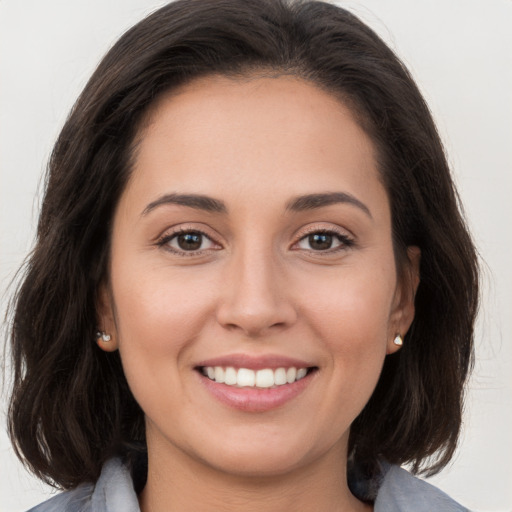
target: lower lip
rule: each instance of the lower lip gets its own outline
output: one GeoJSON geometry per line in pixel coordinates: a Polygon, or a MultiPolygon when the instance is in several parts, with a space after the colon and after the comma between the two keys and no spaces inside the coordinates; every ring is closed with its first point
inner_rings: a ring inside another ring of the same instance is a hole
{"type": "Polygon", "coordinates": [[[305,377],[293,383],[265,389],[249,387],[237,387],[224,384],[218,383],[199,373],[198,374],[202,383],[209,392],[218,400],[222,403],[236,409],[246,412],[263,412],[277,408],[287,403],[299,395],[307,388],[311,381],[315,372],[309,372],[305,377]]]}

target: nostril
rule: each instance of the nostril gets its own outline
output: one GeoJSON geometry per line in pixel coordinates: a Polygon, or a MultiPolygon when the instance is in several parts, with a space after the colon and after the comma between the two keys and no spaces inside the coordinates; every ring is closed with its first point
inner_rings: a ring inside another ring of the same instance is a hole
{"type": "Polygon", "coordinates": [[[270,330],[283,329],[293,325],[297,318],[297,314],[291,302],[268,290],[262,290],[261,282],[258,287],[252,286],[246,286],[238,281],[238,285],[231,295],[219,303],[216,315],[218,323],[224,328],[230,331],[238,330],[251,338],[259,337],[262,333],[266,333],[270,330]]]}

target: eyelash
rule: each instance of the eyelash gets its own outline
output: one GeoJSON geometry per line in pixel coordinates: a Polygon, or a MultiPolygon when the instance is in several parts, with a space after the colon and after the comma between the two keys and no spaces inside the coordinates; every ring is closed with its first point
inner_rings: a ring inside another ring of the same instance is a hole
{"type": "Polygon", "coordinates": [[[209,252],[213,249],[207,249],[192,251],[178,250],[170,246],[169,243],[174,239],[181,235],[188,234],[196,234],[201,236],[205,238],[214,244],[219,245],[210,236],[200,229],[192,228],[181,228],[169,234],[163,235],[156,243],[157,246],[180,256],[188,257],[193,256],[201,255],[205,253],[209,252]]]}
{"type": "MultiPolygon", "coordinates": [[[[301,237],[293,244],[292,248],[296,246],[302,241],[312,235],[318,234],[331,236],[340,242],[340,246],[330,249],[323,250],[303,249],[311,253],[317,255],[324,255],[336,253],[354,246],[355,242],[354,239],[344,233],[332,229],[312,228],[301,235],[301,237]]],[[[210,251],[213,249],[194,250],[190,251],[184,250],[177,250],[168,244],[182,234],[196,234],[207,239],[212,243],[218,245],[210,236],[200,229],[185,228],[181,228],[172,233],[162,236],[156,243],[157,246],[176,254],[187,257],[201,255],[210,251]]]]}
{"type": "Polygon", "coordinates": [[[294,243],[294,247],[307,238],[312,235],[320,234],[321,235],[327,235],[331,236],[339,241],[340,245],[332,249],[321,250],[305,249],[310,253],[316,255],[331,255],[355,246],[355,240],[345,233],[333,229],[319,228],[314,227],[301,234],[301,236],[298,241],[294,243]]]}

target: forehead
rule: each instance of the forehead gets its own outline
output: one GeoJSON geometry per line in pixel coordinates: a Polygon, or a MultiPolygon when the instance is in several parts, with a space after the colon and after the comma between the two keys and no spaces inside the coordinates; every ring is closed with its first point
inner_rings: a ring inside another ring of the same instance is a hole
{"type": "Polygon", "coordinates": [[[335,97],[304,80],[290,76],[235,79],[215,76],[197,80],[162,97],[151,109],[139,134],[134,170],[129,188],[137,185],[139,198],[157,192],[190,192],[223,195],[236,188],[238,193],[247,192],[254,198],[263,197],[271,191],[276,199],[281,192],[287,196],[342,189],[357,195],[373,189],[383,192],[376,164],[373,143],[356,121],[350,109],[335,97]]]}

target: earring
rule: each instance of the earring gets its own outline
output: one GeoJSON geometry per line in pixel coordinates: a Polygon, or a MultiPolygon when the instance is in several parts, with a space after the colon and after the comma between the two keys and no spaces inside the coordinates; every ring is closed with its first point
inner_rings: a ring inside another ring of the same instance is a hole
{"type": "Polygon", "coordinates": [[[403,339],[400,334],[397,334],[394,339],[393,342],[395,346],[401,347],[403,344],[403,339]]]}
{"type": "Polygon", "coordinates": [[[111,339],[111,335],[102,331],[98,331],[97,333],[96,331],[96,338],[99,340],[101,337],[101,341],[104,342],[109,342],[111,339]]]}

